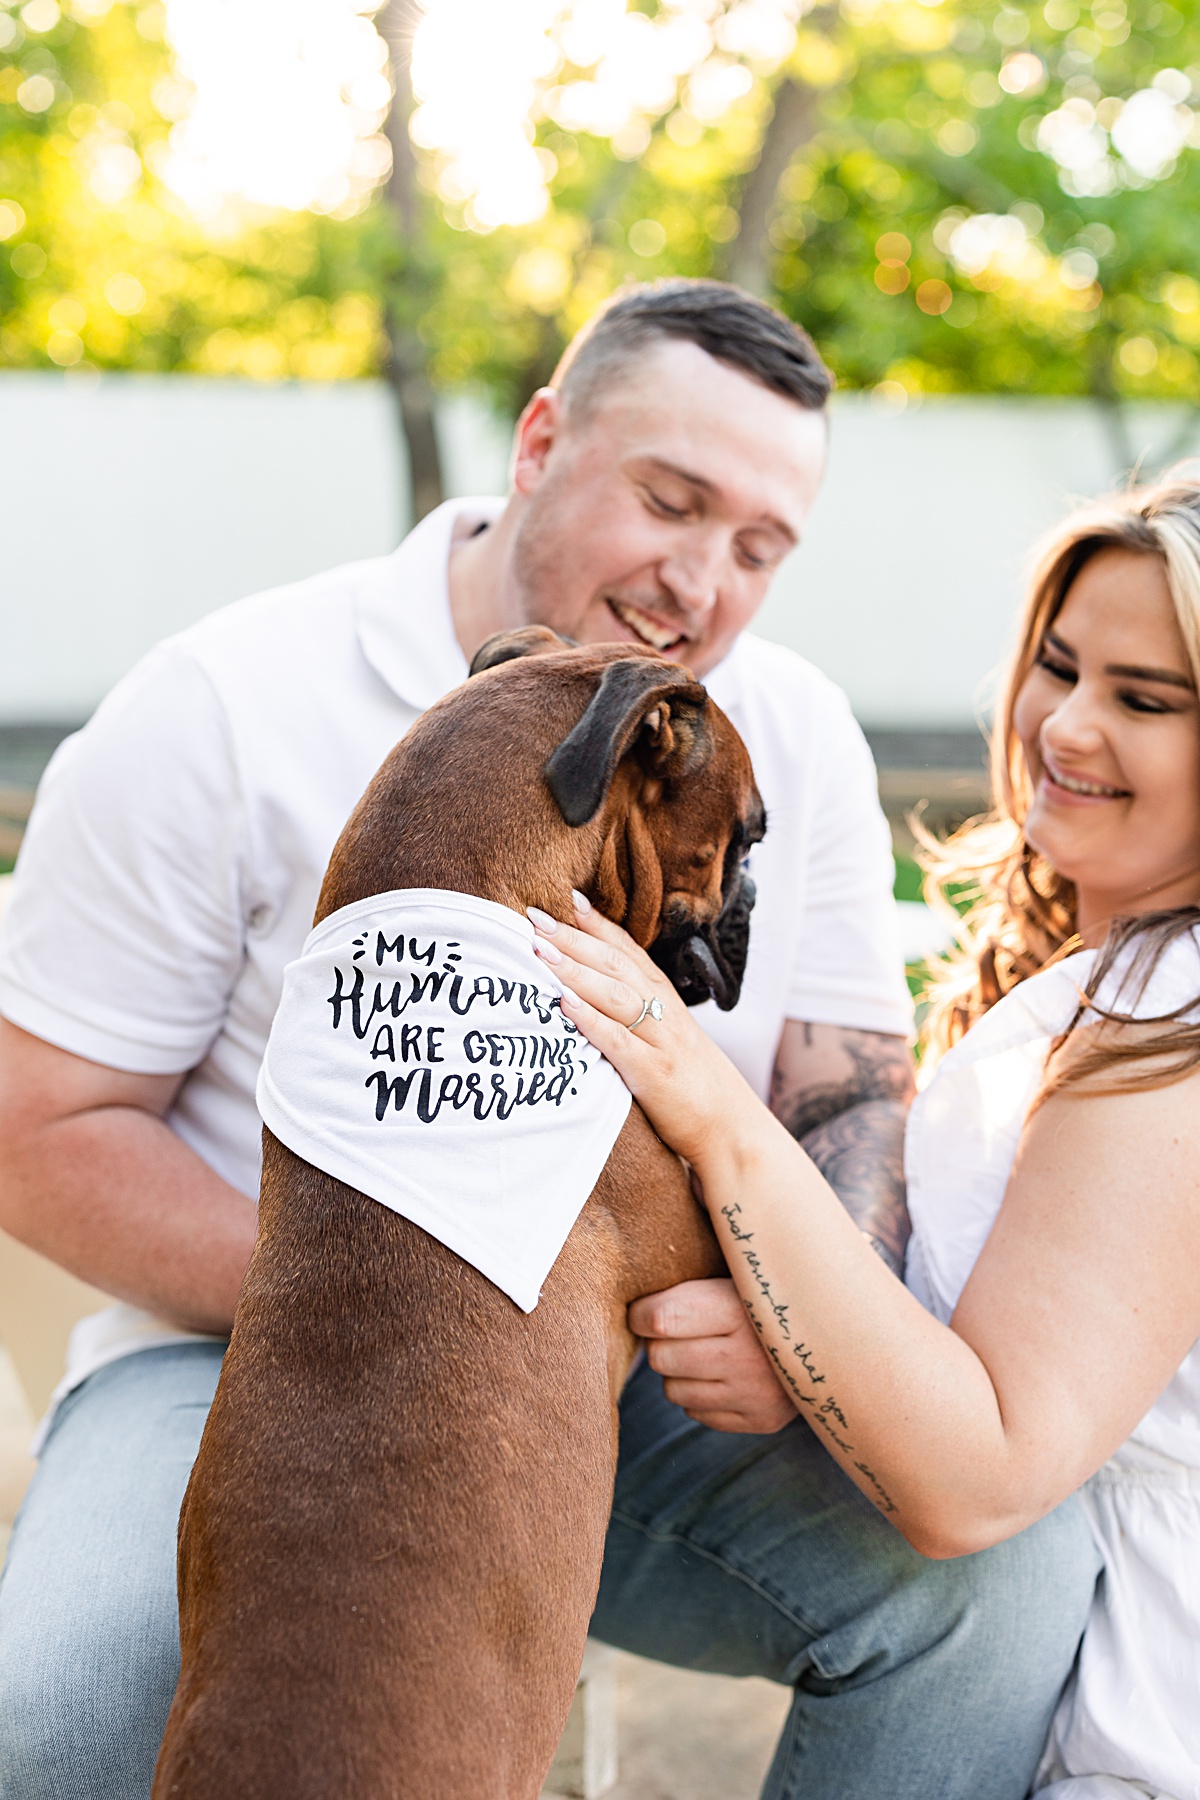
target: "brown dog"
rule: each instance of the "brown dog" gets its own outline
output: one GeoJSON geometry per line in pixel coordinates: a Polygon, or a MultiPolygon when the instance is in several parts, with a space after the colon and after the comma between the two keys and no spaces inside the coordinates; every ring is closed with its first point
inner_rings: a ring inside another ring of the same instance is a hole
{"type": "MultiPolygon", "coordinates": [[[[636,1348],[625,1321],[633,1297],[723,1268],[715,1241],[678,1162],[634,1107],[531,1315],[415,1224],[310,1166],[265,1131],[260,1226],[224,1368],[182,1511],[179,1554],[182,1671],[156,1771],[155,1800],[534,1800],[568,1712],[597,1588],[615,1467],[616,1401],[636,1348]]],[[[472,667],[483,672],[428,711],[388,758],[345,828],[322,886],[317,919],[364,897],[410,886],[458,889],[522,911],[529,903],[564,916],[574,885],[654,952],[689,1000],[738,998],[752,895],[740,858],[763,831],[763,812],[742,740],[688,673],[630,645],[575,650],[541,627],[490,639],[472,667]]]]}

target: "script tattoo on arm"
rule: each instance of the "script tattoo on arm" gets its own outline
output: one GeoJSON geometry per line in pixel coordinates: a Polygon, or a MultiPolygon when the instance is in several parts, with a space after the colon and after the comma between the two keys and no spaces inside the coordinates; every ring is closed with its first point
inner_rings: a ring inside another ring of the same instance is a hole
{"type": "Polygon", "coordinates": [[[771,1108],[806,1151],[878,1253],[897,1276],[902,1274],[910,1225],[906,1206],[903,1164],[904,1121],[913,1090],[912,1067],[905,1040],[888,1034],[788,1021],[772,1079],[771,1108]]]}
{"type": "Polygon", "coordinates": [[[755,1234],[743,1227],[741,1206],[735,1202],[720,1207],[733,1244],[733,1254],[740,1255],[750,1273],[759,1297],[758,1304],[742,1295],[744,1308],[760,1339],[764,1351],[802,1414],[837,1447],[870,1488],[870,1497],[881,1511],[891,1515],[899,1510],[886,1489],[865,1461],[857,1457],[849,1435],[851,1425],[835,1394],[828,1390],[828,1378],[819,1368],[811,1346],[793,1335],[789,1317],[790,1305],[775,1292],[754,1243],[755,1234]]]}

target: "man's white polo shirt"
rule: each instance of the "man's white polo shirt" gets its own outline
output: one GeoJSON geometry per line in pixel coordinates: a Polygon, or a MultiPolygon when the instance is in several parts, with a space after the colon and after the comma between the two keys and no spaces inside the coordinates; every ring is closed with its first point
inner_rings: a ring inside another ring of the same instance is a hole
{"type": "MultiPolygon", "coordinates": [[[[132,1073],[189,1073],[167,1123],[232,1186],[258,1194],[261,1129],[253,1094],[286,963],[297,956],[310,928],[323,870],[344,822],[385,755],[423,710],[468,674],[450,619],[447,571],[452,528],[459,515],[493,518],[503,501],[451,501],[426,518],[391,556],[347,567],[228,606],[157,648],[113,690],[84,729],[61,746],[45,774],[23,848],[0,944],[0,1012],[31,1033],[85,1058],[132,1073]]],[[[904,1034],[912,1027],[891,893],[890,847],[869,752],[841,691],[807,662],[746,633],[705,684],[745,738],[768,813],[768,834],[750,858],[758,893],[743,997],[731,1014],[700,1008],[702,1022],[763,1095],[786,1018],[904,1034]]],[[[74,1358],[73,1377],[124,1351],[180,1336],[125,1307],[74,1358]]]]}

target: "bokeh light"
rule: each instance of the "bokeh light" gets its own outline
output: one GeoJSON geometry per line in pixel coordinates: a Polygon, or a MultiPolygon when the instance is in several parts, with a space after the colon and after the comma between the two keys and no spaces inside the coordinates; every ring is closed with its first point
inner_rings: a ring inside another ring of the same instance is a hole
{"type": "Polygon", "coordinates": [[[390,149],[381,131],[391,99],[386,46],[373,25],[378,0],[167,0],[167,36],[176,53],[179,80],[161,84],[154,102],[173,123],[168,144],[154,171],[200,217],[215,217],[230,198],[294,210],[306,209],[344,215],[359,208],[390,169],[390,149]]]}
{"type": "MultiPolygon", "coordinates": [[[[667,0],[653,18],[621,0],[430,0],[413,42],[413,85],[418,104],[410,126],[415,144],[438,155],[438,194],[472,230],[527,224],[544,214],[556,165],[553,153],[533,142],[538,121],[608,139],[619,157],[636,159],[648,145],[651,123],[678,107],[685,139],[688,121],[701,129],[718,121],[753,88],[755,76],[776,69],[793,49],[804,0],[667,0]]],[[[656,253],[633,244],[636,255],[656,253]]]]}
{"type": "Polygon", "coordinates": [[[387,358],[389,320],[411,323],[434,385],[482,384],[511,410],[545,377],[566,337],[623,281],[673,274],[726,276],[767,294],[812,331],[843,386],[874,392],[881,407],[943,391],[1091,392],[1200,399],[1200,285],[1186,228],[1200,192],[1200,25],[1166,6],[1160,35],[1138,12],[1156,0],[828,0],[410,0],[383,24],[380,0],[0,0],[0,100],[16,151],[0,165],[0,356],[14,366],[172,369],[262,379],[334,379],[376,372],[387,358]],[[386,122],[393,85],[383,33],[399,31],[402,122],[386,122]],[[366,208],[390,171],[391,139],[402,147],[394,207],[366,208]]]}
{"type": "Polygon", "coordinates": [[[1080,198],[1102,198],[1124,187],[1139,187],[1170,176],[1184,147],[1200,143],[1200,122],[1185,103],[1193,90],[1190,76],[1171,67],[1158,72],[1149,85],[1126,98],[1073,95],[1042,119],[1036,131],[1037,147],[1058,163],[1060,184],[1066,193],[1080,198]]]}
{"type": "MultiPolygon", "coordinates": [[[[653,18],[619,0],[427,0],[412,42],[413,142],[436,157],[438,195],[471,230],[527,225],[544,215],[557,165],[552,153],[534,142],[539,121],[608,139],[620,157],[641,156],[654,121],[677,109],[676,135],[714,124],[794,51],[798,21],[810,0],[666,0],[653,18]]],[[[382,129],[391,96],[386,47],[374,23],[380,0],[166,0],[166,34],[177,58],[177,78],[157,84],[154,104],[173,127],[154,171],[199,217],[215,217],[230,199],[344,215],[357,210],[390,170],[390,152],[382,129]]],[[[141,176],[114,146],[96,145],[92,186],[101,202],[114,204],[141,176]]],[[[53,86],[34,76],[22,101],[30,111],[53,103],[53,86]]],[[[30,8],[57,9],[56,0],[28,0],[30,8]]]]}

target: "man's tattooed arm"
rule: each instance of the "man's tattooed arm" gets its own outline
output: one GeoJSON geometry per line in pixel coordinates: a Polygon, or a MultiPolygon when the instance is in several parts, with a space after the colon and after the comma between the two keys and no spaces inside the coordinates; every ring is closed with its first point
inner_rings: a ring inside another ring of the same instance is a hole
{"type": "Polygon", "coordinates": [[[905,1252],[910,1231],[903,1162],[903,1142],[907,1104],[893,1100],[862,1101],[801,1137],[799,1141],[881,1257],[898,1277],[903,1274],[905,1252]]]}
{"type": "Polygon", "coordinates": [[[904,1039],[882,1033],[789,1021],[785,1024],[772,1081],[771,1108],[788,1130],[799,1141],[888,1266],[901,1275],[910,1226],[905,1202],[903,1139],[905,1115],[913,1093],[912,1064],[904,1039]]]}

